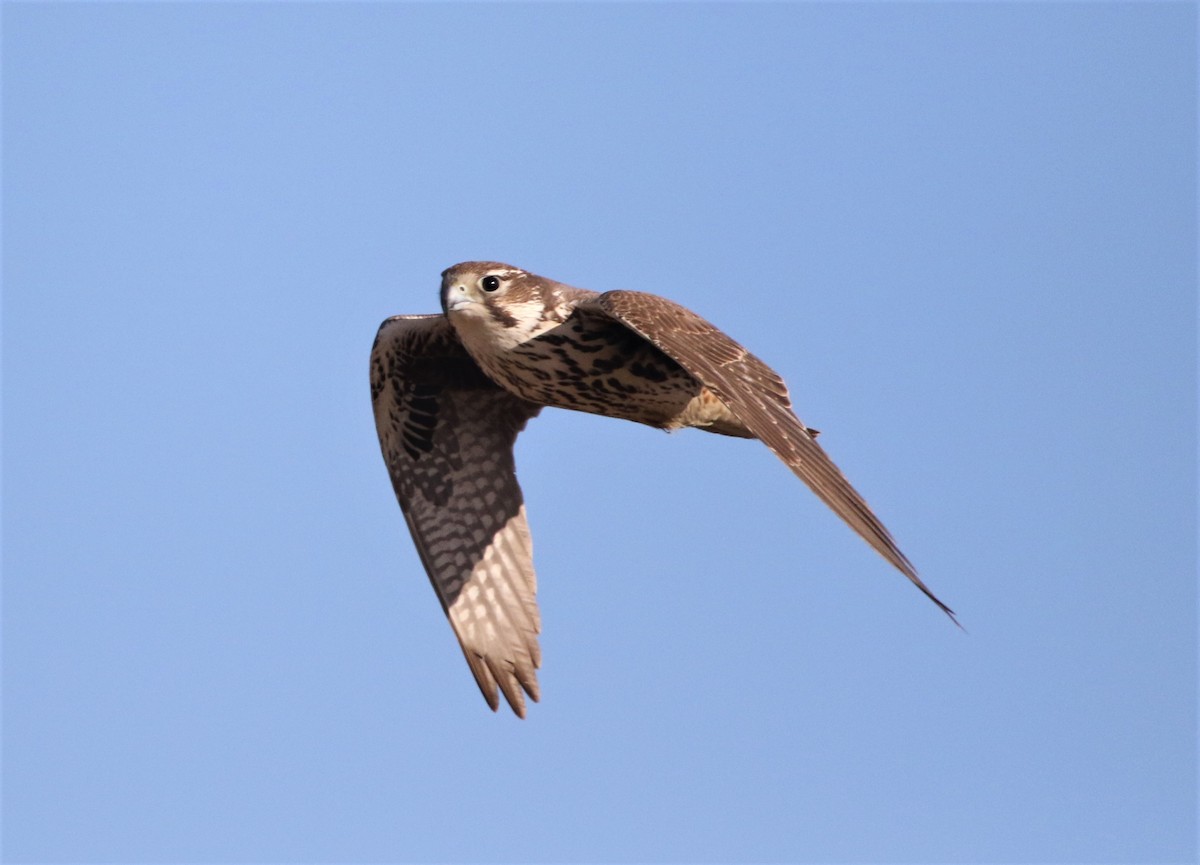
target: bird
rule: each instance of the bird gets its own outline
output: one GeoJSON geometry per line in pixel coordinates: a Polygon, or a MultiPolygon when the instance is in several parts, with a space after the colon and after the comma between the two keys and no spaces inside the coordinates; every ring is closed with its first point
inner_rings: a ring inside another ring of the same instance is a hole
{"type": "Polygon", "coordinates": [[[539,701],[540,625],[531,539],[523,496],[516,477],[513,449],[518,433],[545,407],[563,408],[632,421],[668,431],[689,427],[727,436],[759,440],[844,521],[956,623],[956,614],[927,587],[888,531],[818,443],[816,431],[799,421],[781,376],[722,331],[689,309],[658,295],[623,289],[600,292],[566,285],[504,263],[474,260],[454,265],[441,273],[440,313],[391,316],[380,325],[370,356],[371,395],[379,442],[394,491],[424,567],[487,704],[496,712],[501,693],[517,717],[526,717],[526,697],[539,701]]]}

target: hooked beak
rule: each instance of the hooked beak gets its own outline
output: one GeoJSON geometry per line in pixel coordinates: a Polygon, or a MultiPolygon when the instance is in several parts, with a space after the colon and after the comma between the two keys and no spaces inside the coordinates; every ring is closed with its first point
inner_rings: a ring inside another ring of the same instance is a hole
{"type": "Polygon", "coordinates": [[[445,314],[461,309],[476,302],[468,290],[467,286],[455,281],[445,280],[442,285],[440,295],[441,305],[445,314]]]}

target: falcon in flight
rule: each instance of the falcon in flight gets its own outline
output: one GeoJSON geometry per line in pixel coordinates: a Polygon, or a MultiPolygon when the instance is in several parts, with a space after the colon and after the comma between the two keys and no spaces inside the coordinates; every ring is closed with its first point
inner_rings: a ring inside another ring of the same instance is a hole
{"type": "Polygon", "coordinates": [[[600,293],[568,286],[499,262],[466,262],[443,271],[440,297],[443,314],[394,316],[381,323],[371,354],[371,391],[378,436],[391,481],[421,559],[486,701],[496,711],[501,692],[518,717],[525,717],[525,694],[538,701],[539,617],[530,537],[522,494],[515,475],[513,445],[527,421],[549,406],[620,418],[667,430],[692,427],[718,434],[760,440],[831,509],[954,620],[954,613],[926,587],[883,525],[793,412],[785,383],[776,372],[707,321],[672,301],[650,294],[621,290],[600,293]]]}

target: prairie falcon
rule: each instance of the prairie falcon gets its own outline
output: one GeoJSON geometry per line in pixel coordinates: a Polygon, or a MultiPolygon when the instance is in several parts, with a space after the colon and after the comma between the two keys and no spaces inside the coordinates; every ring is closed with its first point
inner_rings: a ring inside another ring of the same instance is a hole
{"type": "Polygon", "coordinates": [[[498,262],[465,262],[443,271],[440,296],[443,314],[394,316],[381,323],[371,354],[372,401],[381,448],[399,502],[422,561],[486,701],[496,711],[501,692],[518,716],[525,717],[525,694],[538,701],[539,621],[530,538],[522,495],[515,474],[512,445],[525,423],[547,405],[625,419],[666,430],[688,427],[762,441],[841,518],[953,619],[955,614],[926,587],[885,528],[793,412],[785,383],[773,370],[710,323],[680,305],[651,294],[620,290],[602,293],[571,287],[498,262]]]}

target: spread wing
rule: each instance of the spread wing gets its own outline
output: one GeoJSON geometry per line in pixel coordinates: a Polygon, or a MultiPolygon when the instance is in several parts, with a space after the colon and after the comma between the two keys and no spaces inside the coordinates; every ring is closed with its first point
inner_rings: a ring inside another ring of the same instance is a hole
{"type": "Polygon", "coordinates": [[[957,624],[954,613],[925,586],[911,563],[898,548],[891,535],[793,412],[785,383],[771,368],[706,320],[678,304],[655,295],[629,291],[610,291],[580,305],[585,309],[601,311],[642,336],[674,360],[722,400],[739,420],[846,522],[877,551],[904,574],[957,624]]]}
{"type": "Polygon", "coordinates": [[[514,472],[513,447],[517,434],[541,408],[511,395],[489,380],[465,351],[444,315],[390,317],[381,324],[371,355],[371,394],[379,439],[395,492],[421,559],[485,699],[493,710],[498,709],[498,688],[518,716],[525,717],[524,690],[535,702],[539,696],[536,670],[541,661],[537,637],[540,627],[531,544],[522,495],[514,472]]]}

